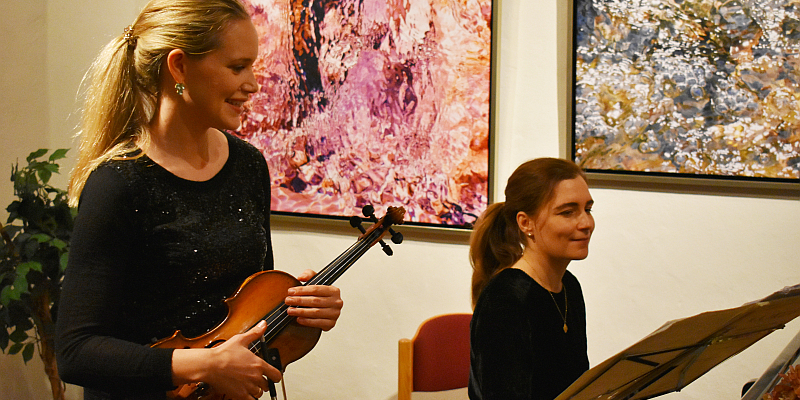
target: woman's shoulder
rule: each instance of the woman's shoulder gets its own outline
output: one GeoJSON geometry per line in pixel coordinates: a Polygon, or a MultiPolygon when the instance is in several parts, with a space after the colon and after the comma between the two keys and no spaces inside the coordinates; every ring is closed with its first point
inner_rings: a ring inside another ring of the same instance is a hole
{"type": "Polygon", "coordinates": [[[573,274],[568,270],[567,270],[564,275],[562,279],[563,284],[569,287],[571,288],[569,289],[575,288],[579,290],[580,290],[581,286],[576,276],[573,274]]]}
{"type": "Polygon", "coordinates": [[[489,282],[497,282],[497,284],[510,285],[520,285],[528,287],[535,282],[527,273],[517,268],[505,268],[496,274],[489,282]]]}
{"type": "Polygon", "coordinates": [[[261,151],[252,144],[244,139],[236,135],[229,132],[223,131],[228,140],[230,156],[238,160],[242,160],[242,162],[246,168],[256,168],[256,165],[261,168],[266,168],[267,166],[266,161],[261,151]]]}
{"type": "Polygon", "coordinates": [[[91,172],[87,180],[81,193],[78,210],[83,210],[88,207],[93,208],[106,208],[111,206],[120,204],[130,198],[131,192],[130,186],[132,182],[132,175],[130,172],[132,161],[112,160],[103,163],[91,172]]]}
{"type": "Polygon", "coordinates": [[[119,190],[125,188],[131,177],[131,170],[134,165],[133,160],[119,159],[114,159],[103,162],[95,170],[90,173],[86,183],[86,189],[92,188],[96,188],[104,190],[119,190]]]}
{"type": "Polygon", "coordinates": [[[243,138],[237,135],[227,131],[222,131],[227,138],[229,147],[232,151],[238,151],[251,156],[257,154],[261,154],[260,150],[259,150],[252,144],[243,138]]]}
{"type": "Polygon", "coordinates": [[[484,297],[505,302],[515,302],[524,303],[527,299],[531,289],[534,287],[535,281],[529,277],[526,273],[518,269],[512,268],[507,268],[497,273],[497,274],[489,280],[480,297],[484,297]]]}

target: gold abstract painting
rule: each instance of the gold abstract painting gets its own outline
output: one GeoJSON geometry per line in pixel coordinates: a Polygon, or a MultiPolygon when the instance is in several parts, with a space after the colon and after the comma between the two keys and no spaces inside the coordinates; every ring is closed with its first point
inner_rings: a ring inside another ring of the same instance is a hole
{"type": "Polygon", "coordinates": [[[590,171],[656,174],[800,182],[800,1],[790,0],[575,0],[575,63],[573,155],[575,161],[590,171]]]}

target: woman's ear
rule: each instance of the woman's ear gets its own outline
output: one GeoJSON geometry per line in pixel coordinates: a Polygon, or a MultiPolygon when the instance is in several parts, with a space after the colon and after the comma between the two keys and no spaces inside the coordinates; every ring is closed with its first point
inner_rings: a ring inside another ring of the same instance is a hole
{"type": "Polygon", "coordinates": [[[522,211],[519,211],[516,216],[516,221],[519,228],[525,236],[532,237],[534,228],[535,228],[533,219],[529,215],[522,211]]]}
{"type": "Polygon", "coordinates": [[[183,50],[177,49],[172,49],[167,55],[166,59],[167,69],[171,77],[175,83],[185,83],[187,64],[187,55],[183,50]]]}

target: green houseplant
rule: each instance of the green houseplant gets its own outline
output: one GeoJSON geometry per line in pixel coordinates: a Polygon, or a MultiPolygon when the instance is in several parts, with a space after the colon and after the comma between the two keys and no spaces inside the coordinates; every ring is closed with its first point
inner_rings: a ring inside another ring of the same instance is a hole
{"type": "Polygon", "coordinates": [[[21,354],[27,364],[37,350],[44,364],[45,371],[50,382],[54,399],[64,399],[64,386],[58,375],[54,350],[55,319],[68,252],[75,211],[67,205],[67,192],[52,186],[48,183],[52,175],[59,172],[58,160],[65,157],[67,149],[56,150],[45,160],[38,160],[49,152],[46,148],[30,153],[27,159],[28,165],[20,168],[18,163],[12,167],[11,179],[14,183],[14,193],[17,198],[7,208],[9,215],[5,225],[0,224],[0,303],[0,350],[10,355],[21,354]]]}

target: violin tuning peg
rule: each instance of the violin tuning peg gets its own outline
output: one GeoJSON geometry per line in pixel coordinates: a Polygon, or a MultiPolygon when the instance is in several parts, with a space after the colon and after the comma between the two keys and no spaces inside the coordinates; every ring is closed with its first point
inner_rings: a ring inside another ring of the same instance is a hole
{"type": "Polygon", "coordinates": [[[396,232],[392,230],[390,230],[391,236],[391,241],[396,244],[401,244],[403,240],[403,236],[402,233],[396,232]]]}
{"type": "Polygon", "coordinates": [[[365,217],[370,217],[370,218],[374,217],[374,214],[375,210],[373,206],[369,204],[367,204],[362,208],[362,212],[365,217]]]}

